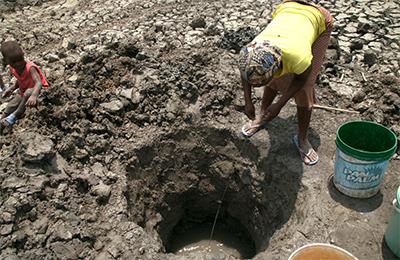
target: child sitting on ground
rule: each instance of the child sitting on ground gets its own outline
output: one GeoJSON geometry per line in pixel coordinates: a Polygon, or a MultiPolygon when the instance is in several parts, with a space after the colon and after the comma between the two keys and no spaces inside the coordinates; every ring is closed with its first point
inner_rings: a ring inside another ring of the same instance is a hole
{"type": "Polygon", "coordinates": [[[7,41],[2,44],[0,50],[5,62],[9,67],[11,73],[16,79],[15,86],[5,89],[3,81],[0,76],[0,86],[3,90],[2,94],[3,98],[9,97],[18,87],[18,93],[8,104],[3,114],[0,119],[0,132],[6,127],[14,124],[17,119],[21,117],[25,110],[25,105],[32,106],[36,105],[38,96],[42,88],[47,88],[48,84],[42,72],[38,66],[32,62],[24,59],[24,53],[19,44],[15,41],[7,41]]]}

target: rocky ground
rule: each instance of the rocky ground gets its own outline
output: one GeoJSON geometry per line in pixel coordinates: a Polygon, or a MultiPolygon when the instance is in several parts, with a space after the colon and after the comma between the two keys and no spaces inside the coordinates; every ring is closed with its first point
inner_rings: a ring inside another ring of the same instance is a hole
{"type": "MultiPolygon", "coordinates": [[[[398,1],[319,1],[335,16],[335,26],[323,71],[318,79],[317,96],[319,104],[358,111],[359,115],[334,113],[317,109],[312,123],[312,140],[320,153],[321,161],[316,167],[303,167],[289,138],[296,130],[295,108],[289,104],[267,130],[246,141],[237,133],[246,118],[242,115],[243,103],[236,62],[239,48],[254,37],[269,22],[269,14],[278,1],[267,1],[115,0],[0,1],[0,42],[13,37],[21,42],[28,57],[43,68],[51,86],[42,96],[39,107],[28,110],[24,118],[0,137],[0,245],[1,259],[186,259],[165,252],[174,225],[183,218],[195,221],[203,221],[216,210],[218,198],[226,187],[227,196],[223,204],[224,214],[239,220],[254,240],[257,254],[253,259],[284,259],[299,246],[313,242],[330,242],[343,247],[362,259],[395,259],[382,243],[382,236],[392,209],[390,204],[399,181],[400,162],[395,158],[391,162],[380,193],[370,200],[352,200],[338,193],[328,181],[333,168],[335,130],[343,122],[354,119],[373,120],[389,127],[400,137],[400,87],[399,83],[400,37],[400,5],[398,1]]],[[[224,256],[192,255],[189,259],[224,259],[224,256]]],[[[1,100],[1,111],[8,100],[1,100]]],[[[255,100],[259,100],[261,92],[256,92],[255,100]]],[[[3,73],[6,83],[10,79],[3,73]]]]}

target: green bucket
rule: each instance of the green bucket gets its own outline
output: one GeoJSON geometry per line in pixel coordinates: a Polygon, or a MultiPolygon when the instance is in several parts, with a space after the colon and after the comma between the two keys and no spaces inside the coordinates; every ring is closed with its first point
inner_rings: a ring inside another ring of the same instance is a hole
{"type": "Polygon", "coordinates": [[[336,137],[336,148],[335,171],[333,181],[338,190],[347,195],[352,197],[363,198],[367,198],[376,194],[379,190],[381,182],[390,159],[395,152],[397,147],[397,139],[395,134],[389,129],[382,125],[368,121],[353,121],[342,124],[337,130],[336,137]]]}

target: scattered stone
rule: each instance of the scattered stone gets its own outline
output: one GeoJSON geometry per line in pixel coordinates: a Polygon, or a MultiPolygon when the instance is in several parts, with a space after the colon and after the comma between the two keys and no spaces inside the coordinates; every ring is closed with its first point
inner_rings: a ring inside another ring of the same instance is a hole
{"type": "Polygon", "coordinates": [[[338,53],[336,49],[327,49],[326,54],[325,56],[327,61],[333,62],[338,60],[338,53]]]}
{"type": "Polygon", "coordinates": [[[11,234],[13,230],[13,226],[15,225],[11,224],[7,224],[5,225],[0,225],[0,235],[3,236],[11,234]]]}
{"type": "Polygon", "coordinates": [[[358,103],[362,101],[363,101],[366,96],[366,93],[362,90],[357,91],[354,95],[352,99],[354,101],[352,102],[358,103]]]}
{"type": "Polygon", "coordinates": [[[47,59],[50,63],[54,62],[59,61],[60,58],[55,54],[48,54],[46,58],[47,58],[47,59]]]}
{"type": "Polygon", "coordinates": [[[361,50],[363,48],[364,44],[362,41],[363,40],[356,39],[354,40],[350,43],[350,50],[354,51],[355,50],[361,50]]]}
{"type": "Polygon", "coordinates": [[[60,225],[55,228],[55,233],[54,235],[56,240],[65,240],[65,241],[73,239],[72,238],[72,233],[68,230],[62,225],[60,225]]]}
{"type": "Polygon", "coordinates": [[[75,249],[72,245],[60,242],[55,242],[50,245],[51,250],[52,250],[59,260],[60,259],[71,260],[78,259],[78,255],[77,254],[75,251],[75,249]]]}
{"type": "Polygon", "coordinates": [[[363,34],[364,34],[370,31],[371,25],[369,23],[361,22],[359,22],[357,28],[357,32],[363,34]]]}
{"type": "Polygon", "coordinates": [[[102,103],[99,105],[108,111],[113,113],[121,111],[123,109],[124,105],[120,100],[112,100],[112,101],[104,103],[102,103]]]}
{"type": "Polygon", "coordinates": [[[133,100],[132,99],[133,88],[129,88],[131,89],[125,89],[121,90],[120,95],[121,96],[129,100],[133,100]]]}
{"type": "Polygon", "coordinates": [[[131,95],[131,99],[133,104],[138,104],[142,102],[144,98],[144,96],[139,92],[132,92],[131,95]]]}
{"type": "Polygon", "coordinates": [[[72,76],[68,78],[68,82],[69,82],[73,84],[77,84],[78,80],[78,76],[79,75],[76,74],[72,75],[72,76]]]}
{"type": "Polygon", "coordinates": [[[54,143],[50,138],[34,132],[26,132],[20,136],[21,150],[20,155],[21,153],[21,160],[28,162],[40,162],[53,156],[55,151],[54,150],[54,143]]]}
{"type": "Polygon", "coordinates": [[[110,197],[111,191],[111,187],[102,183],[92,187],[91,192],[92,194],[97,196],[97,201],[101,204],[103,204],[107,202],[109,197],[110,197]]]}
{"type": "Polygon", "coordinates": [[[198,17],[191,21],[190,25],[193,29],[200,28],[204,28],[206,27],[206,23],[203,17],[198,17]]]}
{"type": "Polygon", "coordinates": [[[365,52],[364,55],[364,60],[363,60],[366,65],[371,66],[375,64],[377,59],[377,57],[375,53],[371,52],[365,52]]]}
{"type": "Polygon", "coordinates": [[[64,38],[62,43],[62,47],[68,50],[70,50],[76,48],[76,44],[70,39],[66,38],[64,38]]]}

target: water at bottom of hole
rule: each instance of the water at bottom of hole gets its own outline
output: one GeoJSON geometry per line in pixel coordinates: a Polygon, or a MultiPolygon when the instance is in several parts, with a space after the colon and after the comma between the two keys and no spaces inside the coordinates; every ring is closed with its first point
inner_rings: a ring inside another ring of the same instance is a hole
{"type": "Polygon", "coordinates": [[[183,232],[174,232],[170,240],[170,247],[168,251],[180,255],[185,255],[191,253],[197,253],[207,255],[223,255],[233,257],[239,259],[245,259],[252,258],[255,254],[255,247],[253,242],[245,237],[242,233],[233,231],[227,226],[217,224],[214,230],[213,236],[211,242],[209,239],[212,227],[212,223],[203,223],[191,227],[183,232]]]}

